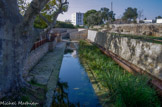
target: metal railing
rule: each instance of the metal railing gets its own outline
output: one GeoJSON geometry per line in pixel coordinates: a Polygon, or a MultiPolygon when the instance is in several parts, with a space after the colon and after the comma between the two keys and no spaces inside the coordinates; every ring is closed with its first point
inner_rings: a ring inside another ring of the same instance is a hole
{"type": "Polygon", "coordinates": [[[31,51],[32,51],[43,45],[48,42],[53,42],[54,41],[56,37],[60,36],[60,33],[52,33],[47,35],[50,35],[49,38],[46,38],[42,40],[40,40],[34,43],[31,49],[31,51]]]}

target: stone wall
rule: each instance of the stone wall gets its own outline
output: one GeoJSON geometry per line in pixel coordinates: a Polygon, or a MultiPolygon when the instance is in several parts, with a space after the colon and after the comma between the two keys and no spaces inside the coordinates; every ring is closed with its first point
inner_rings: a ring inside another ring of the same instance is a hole
{"type": "Polygon", "coordinates": [[[83,28],[79,28],[78,31],[83,31],[88,29],[83,28]]]}
{"type": "MultiPolygon", "coordinates": [[[[55,28],[51,30],[51,33],[60,33],[63,39],[69,38],[70,36],[70,34],[76,34],[74,33],[78,34],[79,31],[79,34],[83,34],[84,31],[85,32],[85,30],[88,31],[86,29],[82,28],[77,29],[63,28],[55,28]],[[83,31],[82,33],[81,31],[83,31]]],[[[87,32],[86,33],[87,35],[87,32]]],[[[81,38],[81,37],[80,36],[80,38],[81,38]]]]}
{"type": "Polygon", "coordinates": [[[79,30],[80,29],[76,29],[64,28],[55,28],[51,30],[51,33],[60,33],[63,39],[69,38],[70,37],[69,34],[73,32],[78,32],[79,30]]]}
{"type": "Polygon", "coordinates": [[[157,77],[162,80],[162,45],[160,44],[153,43],[137,40],[139,39],[132,39],[124,37],[118,36],[114,36],[114,35],[109,33],[105,33],[94,31],[89,30],[88,33],[88,39],[102,46],[108,50],[120,56],[131,63],[136,65],[146,71],[152,75],[157,77]]]}
{"type": "Polygon", "coordinates": [[[69,33],[65,32],[66,33],[61,33],[62,39],[70,38],[69,37],[69,33]]]}
{"type": "Polygon", "coordinates": [[[141,36],[145,35],[152,36],[162,37],[162,24],[152,23],[148,23],[150,24],[113,24],[102,26],[92,26],[94,27],[90,29],[97,29],[103,31],[114,33],[126,34],[137,35],[141,35],[141,36]]]}
{"type": "Polygon", "coordinates": [[[113,25],[109,25],[109,32],[119,33],[124,34],[141,35],[146,35],[153,36],[162,37],[162,24],[111,24],[113,25]]]}
{"type": "Polygon", "coordinates": [[[48,51],[48,49],[49,43],[47,43],[43,45],[36,49],[32,51],[31,50],[31,54],[30,52],[25,61],[24,67],[24,71],[23,75],[25,78],[28,74],[28,73],[38,62],[48,51]]]}
{"type": "Polygon", "coordinates": [[[64,32],[69,33],[78,31],[78,29],[74,29],[66,28],[55,28],[51,30],[51,33],[66,33],[64,32]]]}
{"type": "Polygon", "coordinates": [[[56,44],[56,40],[53,42],[48,42],[32,51],[31,50],[31,54],[30,52],[25,61],[25,62],[23,70],[23,77],[26,78],[29,72],[41,59],[48,51],[51,51],[49,50],[51,47],[52,44],[53,46],[52,47],[53,49],[56,44]]]}
{"type": "Polygon", "coordinates": [[[87,38],[88,30],[80,30],[82,31],[74,32],[70,33],[70,40],[85,40],[87,38]]]}

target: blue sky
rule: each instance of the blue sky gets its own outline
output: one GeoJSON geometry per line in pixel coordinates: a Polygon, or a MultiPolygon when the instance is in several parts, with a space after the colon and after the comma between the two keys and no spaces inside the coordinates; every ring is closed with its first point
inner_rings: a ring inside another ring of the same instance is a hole
{"type": "MultiPolygon", "coordinates": [[[[130,7],[137,8],[139,10],[143,10],[144,17],[142,18],[153,19],[157,16],[160,15],[162,16],[162,0],[68,0],[69,2],[69,8],[68,12],[67,12],[63,14],[59,15],[58,20],[59,20],[63,21],[67,19],[71,19],[71,14],[75,12],[81,12],[85,13],[88,10],[94,9],[96,10],[100,10],[100,8],[105,7],[110,8],[111,4],[112,1],[113,3],[113,11],[114,11],[116,15],[116,19],[117,18],[123,17],[122,16],[126,8],[130,7]]],[[[30,1],[32,0],[28,0],[26,1],[30,1]]]]}
{"type": "Polygon", "coordinates": [[[59,20],[63,21],[67,19],[71,19],[71,14],[75,12],[81,12],[85,13],[88,9],[89,10],[93,9],[98,10],[102,7],[105,7],[110,8],[111,4],[112,1],[113,3],[113,11],[115,12],[116,16],[116,18],[120,18],[123,14],[123,13],[127,7],[131,7],[136,8],[139,10],[143,10],[144,18],[146,17],[148,19],[154,19],[156,16],[161,15],[162,17],[162,0],[68,0],[69,2],[69,8],[68,12],[67,12],[63,14],[59,15],[58,20],[59,20]]]}

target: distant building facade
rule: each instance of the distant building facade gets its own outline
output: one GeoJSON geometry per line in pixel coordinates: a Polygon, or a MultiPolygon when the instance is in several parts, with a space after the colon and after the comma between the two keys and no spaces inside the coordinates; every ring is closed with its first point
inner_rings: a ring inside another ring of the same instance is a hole
{"type": "Polygon", "coordinates": [[[158,19],[157,18],[156,23],[162,23],[162,19],[158,19]]]}
{"type": "Polygon", "coordinates": [[[84,13],[76,12],[77,13],[73,13],[71,16],[72,20],[72,24],[76,26],[76,25],[83,26],[84,25],[83,21],[84,15],[84,13]]]}
{"type": "Polygon", "coordinates": [[[146,23],[153,23],[153,20],[143,20],[145,24],[146,23]]]}

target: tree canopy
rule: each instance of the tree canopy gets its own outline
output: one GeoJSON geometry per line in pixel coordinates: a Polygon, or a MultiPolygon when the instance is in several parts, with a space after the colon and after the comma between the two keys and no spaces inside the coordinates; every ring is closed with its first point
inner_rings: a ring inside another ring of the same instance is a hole
{"type": "MultiPolygon", "coordinates": [[[[43,29],[48,27],[48,24],[52,22],[53,21],[52,17],[54,13],[55,12],[57,7],[60,5],[57,3],[61,1],[59,0],[49,0],[49,1],[44,7],[39,14],[39,15],[36,16],[34,23],[34,27],[37,28],[43,29]]],[[[24,16],[25,12],[29,6],[30,4],[31,3],[27,2],[27,0],[18,0],[19,9],[22,16],[23,14],[24,16]]],[[[62,9],[63,12],[66,12],[68,9],[68,5],[64,5],[64,7],[62,9]]]]}
{"type": "Polygon", "coordinates": [[[87,19],[89,15],[94,14],[98,11],[95,10],[91,10],[87,11],[84,15],[84,20],[83,18],[84,22],[84,25],[87,25],[88,24],[87,19]]]}
{"type": "Polygon", "coordinates": [[[115,20],[115,13],[114,15],[113,11],[111,11],[107,8],[103,7],[105,8],[101,8],[100,12],[101,10],[101,14],[102,20],[105,22],[109,22],[107,21],[111,22],[115,20]]]}
{"type": "Polygon", "coordinates": [[[162,16],[158,16],[156,17],[154,18],[156,19],[162,19],[162,16]]]}
{"type": "Polygon", "coordinates": [[[137,8],[128,7],[125,11],[123,15],[122,19],[128,21],[132,21],[133,20],[135,22],[138,16],[137,9],[137,8]]]}
{"type": "Polygon", "coordinates": [[[108,8],[104,7],[105,8],[102,8],[98,11],[94,10],[90,10],[85,13],[84,16],[84,25],[89,25],[87,26],[96,25],[100,25],[105,23],[108,22],[110,23],[115,20],[115,15],[112,10],[111,12],[108,8]]]}
{"type": "Polygon", "coordinates": [[[73,24],[66,22],[57,21],[55,27],[56,28],[75,28],[73,25],[73,24]]]}
{"type": "Polygon", "coordinates": [[[25,13],[25,12],[29,6],[29,4],[31,3],[27,2],[27,0],[19,0],[17,1],[19,8],[21,16],[22,15],[26,14],[25,13]]]}

